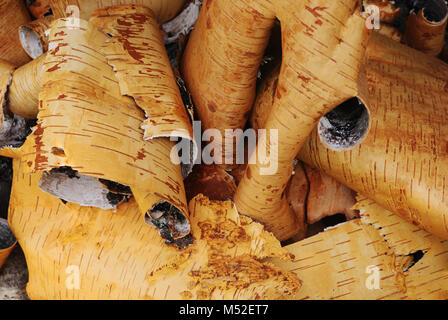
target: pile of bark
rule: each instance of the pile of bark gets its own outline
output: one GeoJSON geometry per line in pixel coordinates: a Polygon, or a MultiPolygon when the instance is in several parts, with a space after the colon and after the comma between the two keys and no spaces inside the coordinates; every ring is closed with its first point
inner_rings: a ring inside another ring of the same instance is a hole
{"type": "Polygon", "coordinates": [[[344,0],[336,1],[304,0],[100,0],[0,0],[0,212],[0,299],[254,299],[448,299],[448,125],[448,50],[445,42],[448,8],[445,0],[344,0]]]}

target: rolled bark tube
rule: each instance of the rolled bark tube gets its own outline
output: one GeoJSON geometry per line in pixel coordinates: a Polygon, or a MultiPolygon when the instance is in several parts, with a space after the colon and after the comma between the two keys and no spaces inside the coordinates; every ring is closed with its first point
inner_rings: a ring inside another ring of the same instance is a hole
{"type": "Polygon", "coordinates": [[[427,0],[422,9],[417,12],[414,11],[410,13],[406,22],[406,28],[404,36],[404,40],[408,45],[429,55],[434,56],[439,55],[443,48],[446,28],[448,19],[448,8],[446,2],[443,0],[427,0]]]}
{"type": "Polygon", "coordinates": [[[51,9],[49,0],[36,0],[30,5],[29,6],[29,10],[34,18],[39,19],[40,19],[50,12],[51,9]]]}
{"type": "Polygon", "coordinates": [[[344,101],[358,94],[358,86],[357,81],[369,32],[364,26],[365,22],[356,10],[358,1],[347,1],[345,6],[335,3],[321,9],[314,1],[306,1],[299,5],[300,19],[292,16],[292,11],[285,5],[279,13],[283,34],[294,34],[294,37],[285,37],[283,44],[283,61],[274,97],[270,97],[273,105],[265,124],[266,131],[261,133],[258,142],[257,151],[253,153],[245,175],[239,185],[234,199],[239,211],[261,222],[280,239],[284,240],[296,233],[298,226],[294,215],[291,211],[284,196],[284,191],[292,171],[292,164],[295,156],[318,121],[320,117],[344,101]],[[303,23],[313,27],[303,28],[303,23]],[[265,151],[266,146],[271,146],[271,150],[265,151]],[[327,67],[322,73],[322,65],[327,67]],[[302,32],[293,32],[295,28],[302,32]]]}
{"type": "MultiPolygon", "coordinates": [[[[272,5],[271,1],[219,1],[205,1],[200,12],[199,18],[191,35],[182,59],[181,72],[192,95],[199,118],[204,129],[219,129],[223,138],[227,129],[243,128],[248,117],[255,97],[256,79],[263,54],[268,44],[271,30],[275,23],[275,14],[268,9],[272,5]]],[[[222,152],[215,152],[214,157],[216,163],[229,167],[225,165],[226,159],[232,161],[234,157],[234,140],[224,141],[219,137],[215,137],[211,143],[217,151],[223,148],[222,152]]]]}
{"type": "MultiPolygon", "coordinates": [[[[261,225],[244,216],[240,216],[231,202],[213,202],[202,196],[198,196],[190,202],[192,233],[195,240],[193,245],[182,250],[166,245],[153,228],[142,228],[140,210],[134,198],[117,208],[116,212],[81,206],[71,203],[64,204],[58,199],[42,191],[38,186],[42,173],[26,174],[26,165],[23,158],[14,160],[14,183],[11,198],[10,224],[26,256],[30,275],[27,292],[31,299],[257,299],[284,299],[294,296],[300,288],[300,281],[290,272],[284,273],[279,269],[263,262],[266,257],[276,257],[290,261],[291,256],[282,248],[278,240],[261,225]],[[43,236],[48,241],[41,241],[43,236]]],[[[24,148],[23,155],[32,150],[24,148]]]]}
{"type": "Polygon", "coordinates": [[[22,25],[29,23],[31,20],[24,1],[10,0],[0,0],[0,39],[2,39],[0,46],[0,58],[16,66],[20,66],[31,60],[20,44],[20,41],[17,29],[22,25]]]}
{"type": "Polygon", "coordinates": [[[316,127],[299,154],[301,160],[327,173],[359,193],[374,200],[387,209],[397,214],[429,232],[443,239],[448,239],[448,200],[446,196],[446,181],[448,177],[447,151],[445,138],[448,134],[445,119],[447,113],[448,99],[447,89],[448,66],[437,59],[424,54],[378,34],[374,34],[369,44],[363,69],[364,87],[362,97],[368,110],[370,121],[370,129],[362,142],[350,149],[335,149],[316,127]]]}
{"type": "Polygon", "coordinates": [[[294,261],[281,261],[274,259],[267,260],[284,270],[290,270],[303,280],[303,284],[294,299],[323,300],[412,300],[428,299],[443,300],[448,299],[448,267],[447,263],[448,243],[433,235],[427,233],[370,200],[361,198],[354,208],[361,212],[361,218],[332,227],[312,237],[284,247],[295,256],[294,261]]]}
{"type": "Polygon", "coordinates": [[[19,32],[20,39],[22,46],[29,56],[33,59],[35,59],[44,53],[48,50],[48,30],[51,24],[54,19],[53,15],[48,15],[20,27],[19,32]]]}
{"type": "Polygon", "coordinates": [[[178,135],[193,142],[193,133],[191,123],[185,109],[179,89],[177,85],[163,41],[159,26],[152,11],[145,7],[122,5],[97,10],[92,16],[91,22],[110,37],[100,48],[101,52],[106,56],[108,64],[113,66],[122,94],[132,97],[136,103],[144,112],[147,119],[140,126],[145,130],[144,139],[148,140],[157,137],[167,137],[178,135]]]}
{"type": "Polygon", "coordinates": [[[6,260],[16,245],[17,241],[9,227],[8,222],[4,219],[0,219],[0,269],[1,269],[6,260]]]}
{"type": "Polygon", "coordinates": [[[50,34],[50,49],[46,55],[44,75],[42,79],[43,88],[39,95],[40,105],[37,125],[34,129],[33,135],[35,152],[28,155],[25,160],[28,171],[45,171],[40,183],[41,189],[64,200],[87,206],[95,206],[101,208],[117,208],[125,202],[131,190],[142,212],[142,221],[146,221],[158,229],[166,240],[173,244],[184,245],[189,241],[182,241],[190,232],[185,192],[179,162],[176,162],[175,144],[167,138],[155,138],[148,141],[143,141],[143,130],[138,129],[145,118],[142,111],[132,98],[123,95],[120,91],[119,80],[106,58],[101,52],[101,47],[110,38],[92,24],[80,19],[80,28],[70,28],[64,19],[59,19],[53,24],[50,34]],[[108,159],[109,166],[97,159],[108,159]]]}
{"type": "Polygon", "coordinates": [[[53,13],[56,18],[61,18],[70,16],[72,13],[69,6],[75,6],[79,8],[79,16],[77,18],[88,20],[94,12],[95,10],[111,6],[124,5],[133,5],[142,6],[151,9],[154,13],[159,23],[167,22],[176,16],[182,8],[185,3],[185,0],[92,0],[50,0],[50,5],[53,13]]]}
{"type": "Polygon", "coordinates": [[[8,92],[8,109],[13,113],[21,116],[27,119],[36,119],[39,108],[39,94],[43,87],[42,79],[44,71],[44,63],[46,58],[45,54],[38,57],[32,61],[15,70],[12,76],[12,80],[8,92]]]}

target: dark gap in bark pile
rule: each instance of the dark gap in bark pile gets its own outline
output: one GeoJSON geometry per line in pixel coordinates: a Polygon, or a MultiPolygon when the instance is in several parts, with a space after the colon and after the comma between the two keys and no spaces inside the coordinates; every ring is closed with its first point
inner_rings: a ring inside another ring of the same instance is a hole
{"type": "Polygon", "coordinates": [[[185,237],[179,238],[184,232],[185,228],[189,227],[189,223],[181,211],[168,202],[164,201],[155,205],[148,213],[146,217],[147,223],[152,225],[158,229],[162,238],[166,240],[166,244],[175,244],[179,249],[183,249],[193,243],[193,239],[190,233],[185,237]]]}
{"type": "Polygon", "coordinates": [[[367,133],[369,126],[369,116],[368,111],[364,104],[356,97],[346,101],[322,117],[319,123],[319,135],[324,143],[329,147],[333,149],[340,150],[348,149],[353,147],[360,143],[367,133]]]}
{"type": "Polygon", "coordinates": [[[16,242],[16,239],[9,226],[6,222],[7,221],[0,220],[0,250],[9,248],[10,247],[16,242]]]}

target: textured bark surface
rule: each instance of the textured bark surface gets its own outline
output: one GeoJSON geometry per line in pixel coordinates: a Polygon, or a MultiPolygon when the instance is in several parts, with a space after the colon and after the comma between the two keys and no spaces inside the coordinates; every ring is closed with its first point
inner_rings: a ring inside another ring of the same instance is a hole
{"type": "MultiPolygon", "coordinates": [[[[283,240],[293,235],[297,230],[297,222],[284,197],[284,190],[291,175],[294,153],[298,152],[320,117],[341,103],[357,94],[357,78],[369,32],[364,26],[364,21],[357,10],[358,1],[338,1],[323,5],[322,1],[308,1],[297,3],[285,0],[279,7],[277,16],[282,24],[283,44],[283,56],[282,65],[271,110],[265,124],[267,131],[265,135],[260,135],[257,151],[264,140],[269,147],[271,129],[278,130],[278,170],[276,174],[263,175],[262,171],[266,166],[261,158],[248,166],[246,173],[238,187],[234,199],[239,211],[265,224],[278,238],[283,240]],[[297,6],[297,10],[290,10],[293,3],[297,6]]],[[[252,153],[252,162],[257,153],[252,153]]]]}
{"type": "Polygon", "coordinates": [[[267,257],[277,257],[287,260],[291,258],[272,234],[264,231],[262,226],[239,214],[231,202],[212,202],[200,195],[190,202],[192,232],[194,244],[182,250],[166,245],[154,229],[141,223],[141,213],[133,199],[123,204],[114,212],[80,206],[70,203],[64,204],[58,199],[43,192],[36,187],[42,173],[26,174],[20,160],[14,160],[14,179],[9,220],[27,259],[30,276],[27,291],[31,299],[235,299],[267,299],[290,298],[296,294],[301,284],[295,276],[261,260],[267,257]],[[80,290],[71,290],[66,285],[69,275],[65,272],[70,265],[79,268],[80,290]]]}
{"type": "Polygon", "coordinates": [[[448,299],[448,242],[429,234],[367,199],[361,199],[354,208],[361,211],[361,219],[354,220],[332,228],[315,236],[285,247],[290,252],[296,256],[293,262],[270,261],[281,268],[295,273],[304,283],[295,298],[302,299],[448,299]],[[379,267],[380,289],[368,288],[369,278],[372,274],[367,271],[369,267],[379,267]]]}
{"type": "Polygon", "coordinates": [[[154,13],[159,23],[165,22],[175,17],[185,3],[185,0],[168,0],[170,1],[162,0],[49,0],[53,13],[56,18],[61,18],[70,16],[71,12],[67,12],[67,6],[74,5],[79,8],[79,18],[87,20],[91,17],[95,10],[111,6],[134,4],[132,5],[142,6],[151,9],[154,13]]]}
{"type": "Polygon", "coordinates": [[[45,69],[44,64],[46,60],[46,55],[41,55],[32,61],[15,70],[12,76],[11,84],[8,89],[8,109],[13,113],[28,119],[36,119],[39,109],[39,94],[43,87],[42,77],[45,69]]]}
{"type": "MultiPolygon", "coordinates": [[[[192,95],[198,115],[204,129],[214,128],[219,129],[224,137],[226,129],[243,128],[250,112],[255,95],[256,80],[259,67],[266,47],[268,43],[271,29],[274,25],[275,15],[266,7],[271,5],[270,1],[227,1],[220,0],[216,1],[204,1],[198,20],[188,42],[183,58],[181,69],[182,74],[192,95]]],[[[223,154],[215,153],[214,157],[224,163],[225,158],[232,160],[234,156],[230,149],[234,142],[227,141],[228,145],[224,147],[223,154]]],[[[212,144],[220,146],[226,143],[216,136],[212,144]]]]}
{"type": "Polygon", "coordinates": [[[21,25],[27,24],[31,19],[24,1],[12,0],[0,0],[0,39],[2,40],[0,44],[0,58],[16,66],[20,66],[31,60],[27,54],[22,48],[20,44],[18,29],[21,25]]]}
{"type": "Polygon", "coordinates": [[[351,150],[333,151],[322,142],[316,129],[298,155],[302,160],[322,170],[356,191],[376,201],[381,205],[428,231],[444,239],[448,239],[448,221],[446,183],[448,171],[446,142],[445,138],[448,134],[446,124],[448,99],[447,90],[448,66],[439,60],[407,47],[375,33],[368,46],[363,80],[361,81],[365,86],[361,96],[365,102],[370,114],[370,131],[362,142],[351,150]]]}
{"type": "MultiPolygon", "coordinates": [[[[170,158],[174,143],[165,138],[143,141],[143,130],[139,129],[145,115],[132,99],[121,94],[118,81],[113,70],[99,49],[109,37],[81,19],[80,29],[69,28],[63,19],[54,22],[50,35],[50,48],[45,61],[45,70],[43,80],[43,89],[39,95],[40,103],[38,124],[33,133],[34,151],[22,158],[23,167],[31,171],[47,171],[59,167],[70,167],[80,174],[113,181],[130,187],[144,214],[156,204],[165,201],[176,207],[187,218],[188,211],[180,166],[173,163],[170,158]],[[106,163],[98,159],[107,159],[106,163]]],[[[187,230],[183,230],[182,235],[188,234],[187,230]]]]}
{"type": "Polygon", "coordinates": [[[147,8],[135,6],[116,6],[97,10],[90,21],[103,32],[113,37],[101,46],[100,50],[106,57],[109,64],[113,67],[120,86],[120,92],[133,98],[138,106],[143,110],[147,119],[140,125],[145,131],[144,140],[160,137],[180,136],[193,141],[193,132],[189,118],[184,107],[179,89],[177,85],[163,41],[159,26],[151,10],[147,8]]]}

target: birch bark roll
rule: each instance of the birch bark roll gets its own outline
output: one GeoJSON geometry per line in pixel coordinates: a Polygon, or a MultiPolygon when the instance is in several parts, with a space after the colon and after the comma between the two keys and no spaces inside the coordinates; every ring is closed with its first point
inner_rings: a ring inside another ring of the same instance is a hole
{"type": "Polygon", "coordinates": [[[425,6],[418,12],[411,12],[406,22],[406,28],[404,36],[404,40],[408,45],[429,55],[436,56],[440,54],[444,45],[445,32],[448,20],[448,8],[446,2],[443,0],[430,0],[425,2],[425,6]]]}
{"type": "Polygon", "coordinates": [[[365,22],[356,10],[358,3],[354,1],[346,1],[344,6],[336,2],[320,8],[318,2],[306,1],[296,5],[301,18],[296,18],[294,11],[290,9],[290,4],[283,6],[279,14],[284,34],[295,36],[284,37],[282,66],[275,93],[271,98],[272,107],[265,125],[266,131],[260,135],[256,152],[252,153],[251,161],[255,164],[249,164],[245,175],[239,185],[234,199],[239,211],[261,222],[281,240],[285,240],[297,231],[297,224],[284,196],[284,190],[291,176],[293,160],[320,117],[347,99],[357,95],[357,79],[369,33],[365,26],[365,22]],[[278,166],[275,173],[264,173],[269,165],[264,164],[266,160],[256,156],[260,149],[271,144],[275,146],[275,141],[278,141],[278,150],[267,151],[268,159],[270,154],[278,166]]]}
{"type": "MultiPolygon", "coordinates": [[[[52,169],[69,167],[76,175],[108,180],[131,188],[142,210],[142,214],[154,222],[150,215],[152,209],[159,204],[174,206],[173,220],[165,221],[171,214],[166,213],[161,218],[165,220],[158,228],[163,230],[169,229],[170,233],[163,233],[172,242],[189,234],[188,211],[180,166],[172,161],[172,151],[175,146],[168,138],[158,138],[144,142],[143,137],[143,130],[139,129],[144,119],[144,114],[131,98],[122,95],[114,71],[100,51],[101,46],[110,38],[101,32],[93,25],[80,19],[80,28],[71,28],[63,18],[54,23],[50,33],[50,49],[46,57],[42,91],[39,96],[40,103],[38,119],[38,124],[34,131],[35,153],[28,155],[25,161],[29,171],[46,171],[51,173],[52,169]],[[97,160],[107,158],[107,162],[97,160]]],[[[110,205],[117,206],[110,201],[110,205]]]]}
{"type": "Polygon", "coordinates": [[[336,151],[324,144],[316,128],[299,154],[299,158],[313,166],[322,170],[359,193],[374,200],[387,209],[394,212],[418,226],[444,239],[448,239],[448,199],[446,195],[446,184],[448,172],[446,137],[448,133],[446,125],[448,98],[447,90],[448,66],[439,60],[407,47],[375,33],[368,46],[362,80],[365,88],[359,92],[369,111],[370,121],[370,130],[363,141],[352,149],[336,151]]]}
{"type": "Polygon", "coordinates": [[[42,79],[45,67],[44,64],[46,60],[45,54],[38,57],[32,61],[15,70],[12,76],[12,80],[8,92],[8,108],[13,113],[28,119],[36,119],[37,117],[39,106],[39,94],[41,91],[43,86],[42,79]]]}
{"type": "MultiPolygon", "coordinates": [[[[121,205],[115,212],[89,207],[84,207],[71,203],[64,204],[58,199],[45,193],[37,187],[42,173],[28,174],[26,163],[23,158],[14,160],[14,178],[9,221],[26,256],[30,277],[27,287],[28,295],[33,299],[233,299],[285,299],[294,296],[300,288],[300,281],[289,272],[285,273],[273,265],[261,261],[267,257],[277,257],[287,260],[291,258],[277,240],[260,225],[239,214],[231,202],[213,202],[202,196],[198,196],[190,202],[191,221],[194,244],[182,250],[167,246],[154,229],[141,225],[141,213],[134,199],[121,205]],[[79,277],[79,283],[72,276],[74,271],[79,277]]],[[[23,148],[24,155],[30,151],[23,148]]]]}

